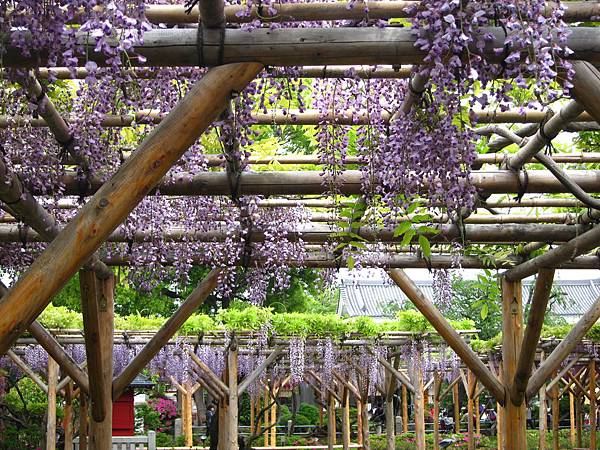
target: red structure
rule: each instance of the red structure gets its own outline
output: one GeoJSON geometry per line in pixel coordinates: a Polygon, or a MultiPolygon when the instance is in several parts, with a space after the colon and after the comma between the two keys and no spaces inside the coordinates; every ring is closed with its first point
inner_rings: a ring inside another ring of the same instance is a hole
{"type": "Polygon", "coordinates": [[[112,419],[113,421],[112,436],[133,436],[135,426],[134,417],[134,390],[130,387],[116,400],[113,403],[112,419]]]}
{"type": "Polygon", "coordinates": [[[113,402],[112,422],[113,426],[112,431],[112,436],[135,436],[135,416],[134,403],[135,389],[150,389],[155,385],[151,381],[139,374],[119,398],[113,402]]]}

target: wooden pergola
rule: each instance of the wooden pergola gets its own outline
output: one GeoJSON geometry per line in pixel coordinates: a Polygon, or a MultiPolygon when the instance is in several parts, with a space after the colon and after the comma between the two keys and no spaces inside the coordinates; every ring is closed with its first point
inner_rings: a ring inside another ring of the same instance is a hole
{"type": "MultiPolygon", "coordinates": [[[[141,77],[153,78],[152,67],[211,67],[169,114],[163,116],[142,110],[131,117],[104,117],[104,127],[125,127],[138,121],[157,125],[105,184],[93,178],[83,193],[73,173],[66,174],[64,195],[86,195],[90,198],[63,229],[37,197],[45,194],[26,184],[0,160],[0,199],[5,212],[0,229],[1,242],[19,242],[23,233],[12,224],[15,220],[30,226],[27,239],[49,242],[45,250],[9,289],[3,289],[0,305],[0,354],[7,353],[23,333],[30,333],[90,398],[89,449],[110,449],[111,403],[167,342],[216,286],[219,269],[213,269],[118,377],[112,378],[114,279],[111,266],[129,264],[127,258],[101,258],[96,252],[104,242],[124,240],[117,229],[143,198],[159,189],[164,196],[231,195],[231,175],[237,178],[237,195],[269,195],[262,205],[309,203],[328,191],[319,172],[241,172],[239,161],[228,162],[227,170],[207,172],[165,181],[165,174],[228,106],[232,95],[243,90],[265,67],[301,66],[301,77],[342,78],[351,64],[362,78],[407,78],[412,73],[409,66],[422,64],[425,53],[417,48],[411,30],[399,27],[256,29],[250,32],[225,25],[250,19],[236,15],[236,8],[217,1],[201,0],[198,10],[187,16],[182,6],[150,6],[146,12],[153,23],[201,23],[203,27],[154,29],[144,34],[144,43],[133,50],[146,59],[131,58],[132,70],[141,77]],[[87,357],[87,373],[74,363],[58,342],[35,320],[55,295],[79,270],[87,357]]],[[[567,41],[575,71],[570,100],[554,112],[471,111],[481,125],[477,133],[496,137],[490,144],[490,154],[478,156],[469,179],[479,192],[479,208],[505,209],[526,205],[544,207],[576,206],[589,209],[578,216],[540,214],[535,218],[502,214],[496,215],[472,214],[462,230],[446,218],[432,242],[444,243],[463,237],[473,243],[525,244],[521,252],[497,262],[496,268],[507,269],[502,276],[503,313],[502,374],[494,373],[401,269],[413,267],[451,268],[457,259],[443,252],[426,260],[408,248],[395,248],[377,261],[462,360],[465,365],[503,408],[502,448],[520,450],[525,448],[526,405],[553,377],[600,315],[600,298],[535,370],[533,366],[555,268],[600,268],[600,259],[591,253],[600,245],[599,211],[600,173],[585,166],[600,159],[597,153],[545,155],[544,148],[562,131],[598,130],[600,115],[599,28],[573,27],[567,41]],[[521,279],[538,274],[527,325],[523,320],[521,279]],[[490,194],[524,194],[521,201],[486,201],[490,194]],[[537,257],[529,256],[550,241],[558,245],[537,257]],[[508,144],[517,144],[519,151],[499,156],[508,144]],[[531,163],[541,163],[546,169],[522,171],[531,163]],[[561,163],[577,164],[577,170],[562,170],[561,163]],[[514,131],[500,124],[524,123],[514,131]],[[500,169],[491,170],[484,164],[502,164],[500,169]],[[568,194],[560,199],[542,194],[568,194]]],[[[71,140],[70,118],[62,116],[34,77],[21,80],[31,96],[46,105],[37,117],[0,117],[0,127],[48,127],[60,144],[71,140]]],[[[326,3],[281,5],[281,14],[300,20],[364,19],[363,8],[326,3]]],[[[313,248],[303,265],[309,267],[341,267],[349,262],[320,248],[335,228],[314,222],[298,235],[313,248]]],[[[313,111],[283,114],[274,111],[255,115],[256,126],[279,124],[315,124],[322,118],[313,111]]],[[[44,53],[26,56],[8,45],[2,59],[3,68],[29,68],[46,64],[44,53]]],[[[404,9],[411,1],[369,2],[369,18],[405,17],[404,9]]],[[[598,2],[570,2],[564,19],[575,23],[599,15],[598,2]]],[[[357,170],[341,173],[339,195],[361,195],[361,175],[357,170]]],[[[231,418],[237,406],[235,347],[229,356],[228,401],[231,418]]],[[[369,242],[394,244],[393,230],[364,228],[358,232],[369,242]]],[[[426,80],[414,74],[408,81],[412,88],[400,108],[404,113],[413,107],[426,80]]],[[[492,62],[500,58],[493,48],[503,46],[505,32],[490,26],[491,39],[482,54],[492,62]]],[[[489,262],[469,255],[457,258],[463,268],[485,268],[489,262]]],[[[340,124],[369,123],[369,114],[350,118],[340,114],[329,118],[340,124]]],[[[47,66],[39,76],[72,77],[71,71],[47,66]]],[[[66,164],[75,162],[85,169],[90,163],[72,151],[66,164]]],[[[317,162],[309,155],[279,160],[283,163],[317,162]]],[[[107,61],[90,47],[89,55],[101,66],[107,61]]],[[[236,433],[229,433],[227,449],[237,449],[236,433]]],[[[265,164],[272,160],[251,156],[249,164],[265,164]]],[[[417,433],[416,449],[424,449],[424,434],[417,433]]],[[[170,238],[184,240],[181,230],[173,230],[170,238]]],[[[87,37],[83,34],[76,36],[85,47],[87,37]]],[[[75,75],[86,76],[83,67],[75,75]]]]}

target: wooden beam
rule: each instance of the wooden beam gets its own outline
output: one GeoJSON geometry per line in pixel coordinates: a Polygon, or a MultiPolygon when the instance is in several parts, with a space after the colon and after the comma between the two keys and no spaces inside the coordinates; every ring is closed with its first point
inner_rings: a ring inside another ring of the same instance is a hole
{"type": "Polygon", "coordinates": [[[57,402],[57,386],[59,367],[57,363],[49,355],[48,360],[48,384],[47,407],[46,434],[46,450],[56,450],[56,440],[57,428],[56,424],[57,402]]]}
{"type": "Polygon", "coordinates": [[[256,379],[258,379],[261,375],[269,366],[275,362],[282,352],[282,347],[278,346],[272,351],[262,364],[255,368],[253,372],[247,376],[245,378],[238,386],[238,396],[241,396],[256,379]]]}
{"type": "Polygon", "coordinates": [[[64,372],[85,392],[89,393],[89,383],[87,374],[81,369],[71,357],[49,332],[40,324],[36,320],[29,326],[28,330],[36,340],[59,365],[64,372]]]}
{"type": "MultiPolygon", "coordinates": [[[[513,282],[502,279],[502,309],[503,319],[502,344],[503,378],[506,382],[507,393],[512,390],[523,338],[523,324],[522,287],[520,282],[513,282]]],[[[505,405],[504,427],[502,431],[504,435],[504,444],[507,450],[521,450],[526,448],[526,407],[522,403],[517,406],[507,394],[505,405]]]]}
{"type": "Polygon", "coordinates": [[[226,22],[225,12],[224,10],[225,6],[223,0],[199,0],[198,5],[199,19],[204,28],[225,28],[226,22]]]}
{"type": "Polygon", "coordinates": [[[344,450],[349,450],[351,441],[351,433],[350,410],[350,389],[344,385],[342,396],[343,400],[342,407],[342,445],[344,450]]]}
{"type": "Polygon", "coordinates": [[[113,382],[112,393],[114,399],[118,398],[129,384],[133,381],[138,374],[173,336],[179,329],[184,322],[195,312],[217,285],[220,272],[218,269],[214,269],[203,279],[175,312],[161,327],[140,352],[136,355],[122,372],[113,382]]]}
{"type": "Polygon", "coordinates": [[[526,393],[527,399],[534,395],[552,373],[560,367],[560,365],[579,343],[584,336],[600,317],[600,296],[592,306],[571,329],[567,335],[558,345],[534,373],[529,381],[526,393]]]}
{"type": "MultiPolygon", "coordinates": [[[[240,175],[239,184],[239,195],[319,195],[330,194],[324,183],[324,176],[318,171],[293,171],[273,171],[245,172],[240,175]]],[[[523,175],[507,170],[483,171],[472,171],[469,175],[469,181],[483,195],[517,193],[522,189],[527,193],[567,193],[571,192],[548,170],[535,170],[528,173],[527,185],[523,186],[523,175]]],[[[211,171],[194,174],[182,173],[173,180],[164,180],[151,192],[169,196],[196,195],[218,196],[231,194],[227,174],[222,171],[211,171]]],[[[599,193],[600,170],[569,170],[565,172],[584,190],[589,193],[599,193]]],[[[344,195],[362,195],[362,172],[358,170],[345,170],[339,177],[339,194],[344,195]]],[[[81,195],[81,188],[77,183],[77,173],[69,172],[60,179],[65,184],[63,195],[81,195]]],[[[90,187],[85,191],[86,196],[96,193],[102,185],[101,180],[92,179],[90,187]]],[[[27,185],[33,195],[48,195],[54,192],[36,190],[36,185],[27,185]]]]}
{"type": "Polygon", "coordinates": [[[555,267],[562,262],[569,260],[586,253],[594,249],[600,245],[600,227],[595,227],[571,240],[550,250],[543,254],[527,261],[511,269],[504,273],[504,277],[508,280],[514,281],[523,279],[534,274],[543,268],[555,267]]]}
{"type": "Polygon", "coordinates": [[[22,371],[46,394],[48,394],[48,387],[22,359],[16,354],[12,350],[8,350],[6,354],[10,357],[10,358],[18,367],[22,371]]]}
{"type": "MultiPolygon", "coordinates": [[[[539,391],[539,411],[538,415],[539,423],[539,438],[538,442],[539,450],[546,450],[547,424],[547,409],[546,398],[547,386],[543,385],[539,391]]],[[[541,359],[542,363],[544,358],[544,353],[542,350],[541,359]]]]}
{"type": "MultiPolygon", "coordinates": [[[[427,53],[415,45],[417,37],[410,29],[398,27],[378,28],[365,27],[360,29],[338,28],[304,28],[280,29],[258,28],[249,33],[245,30],[228,29],[222,40],[220,30],[206,30],[203,41],[202,52],[198,52],[196,29],[182,28],[155,29],[143,33],[143,43],[131,49],[131,64],[155,67],[212,66],[223,64],[257,62],[266,66],[278,66],[360,64],[421,64],[427,53]],[[134,58],[135,54],[144,58],[134,58]]],[[[571,59],[599,62],[600,56],[593,44],[598,38],[598,31],[589,27],[569,27],[566,42],[558,44],[572,49],[571,59]]],[[[475,41],[486,42],[483,51],[472,49],[490,62],[501,62],[505,56],[493,50],[504,46],[505,34],[501,27],[487,27],[483,32],[491,39],[474,36],[475,41]]],[[[11,68],[34,67],[47,64],[47,55],[40,53],[35,56],[25,56],[16,48],[5,42],[6,48],[4,67],[11,68]]],[[[101,66],[107,64],[106,55],[94,51],[95,41],[83,31],[74,38],[82,44],[84,53],[101,66]]],[[[29,39],[29,31],[15,32],[13,39],[29,39]]]]}
{"type": "Polygon", "coordinates": [[[415,425],[415,450],[426,450],[425,435],[425,400],[423,390],[423,382],[421,366],[421,354],[419,349],[412,360],[409,364],[409,371],[412,384],[415,389],[413,396],[414,419],[415,425]]]}
{"type": "Polygon", "coordinates": [[[328,396],[327,412],[328,416],[327,435],[327,441],[328,449],[332,450],[336,444],[336,425],[335,402],[335,397],[330,393],[328,396]]]}
{"type": "Polygon", "coordinates": [[[559,383],[560,381],[574,365],[578,362],[582,355],[578,354],[568,363],[550,383],[548,383],[546,387],[547,391],[551,389],[554,385],[559,383]]]}
{"type": "Polygon", "coordinates": [[[334,369],[333,372],[334,377],[347,388],[352,392],[355,397],[356,398],[360,398],[361,395],[359,391],[356,386],[355,386],[338,372],[338,371],[334,369]]]}
{"type": "Polygon", "coordinates": [[[63,422],[64,438],[64,448],[67,450],[73,449],[73,385],[72,381],[67,384],[65,388],[64,401],[65,401],[63,422]]]}
{"type": "Polygon", "coordinates": [[[200,368],[202,372],[213,386],[215,388],[222,392],[222,396],[228,396],[230,395],[228,386],[199,358],[196,354],[188,350],[188,353],[196,365],[200,368]]]}
{"type": "Polygon", "coordinates": [[[0,354],[4,353],[35,319],[47,305],[52,297],[87,260],[184,153],[206,129],[225,107],[232,91],[240,92],[262,68],[260,64],[250,63],[215,68],[210,70],[171,111],[168,117],[156,127],[111,179],[82,207],[80,211],[28,269],[0,302],[0,354]],[[47,270],[54,266],[57,270],[47,270]]]}
{"type": "Polygon", "coordinates": [[[427,319],[448,344],[469,368],[473,371],[475,375],[486,387],[495,398],[502,404],[505,399],[505,389],[458,333],[452,327],[443,315],[437,309],[422,293],[413,281],[408,277],[404,271],[397,269],[387,271],[392,279],[402,290],[416,307],[427,319]]]}
{"type": "Polygon", "coordinates": [[[415,388],[407,377],[401,372],[395,368],[381,355],[377,353],[369,346],[367,346],[367,350],[373,355],[376,356],[378,361],[399,381],[404,385],[406,385],[410,392],[414,394],[415,388]]]}
{"type": "Polygon", "coordinates": [[[546,311],[552,288],[554,276],[554,269],[540,269],[536,281],[530,308],[527,325],[518,357],[518,361],[510,394],[512,401],[515,405],[520,405],[524,399],[528,381],[531,374],[539,341],[546,311]]]}
{"type": "Polygon", "coordinates": [[[571,94],[597,122],[600,122],[600,106],[597,101],[600,97],[600,72],[592,65],[584,61],[573,61],[572,64],[575,71],[573,82],[573,87],[570,92],[571,94]]]}
{"type": "Polygon", "coordinates": [[[450,382],[450,383],[441,393],[439,396],[439,400],[443,400],[445,397],[461,379],[460,375],[450,382]]]}
{"type": "Polygon", "coordinates": [[[81,270],[79,274],[86,353],[91,404],[91,414],[89,444],[92,450],[102,450],[110,447],[112,440],[112,399],[111,392],[113,373],[114,300],[114,278],[103,280],[99,279],[94,272],[87,270],[81,270]]]}

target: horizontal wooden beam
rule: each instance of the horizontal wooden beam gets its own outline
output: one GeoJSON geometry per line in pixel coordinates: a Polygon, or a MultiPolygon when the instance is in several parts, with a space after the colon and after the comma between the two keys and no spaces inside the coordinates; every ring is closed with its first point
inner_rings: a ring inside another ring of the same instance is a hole
{"type": "MultiPolygon", "coordinates": [[[[243,172],[239,178],[239,195],[328,195],[329,190],[319,170],[313,171],[277,171],[243,172]]],[[[548,170],[532,170],[527,172],[527,183],[524,175],[507,170],[487,170],[485,171],[472,171],[468,179],[482,195],[519,193],[522,188],[527,193],[570,193],[548,170]]],[[[161,194],[166,196],[201,195],[231,195],[231,189],[227,174],[223,172],[206,172],[197,174],[179,173],[168,181],[161,182],[157,187],[161,194]]],[[[565,172],[583,189],[589,193],[600,193],[600,170],[570,170],[565,172]]],[[[357,170],[346,170],[338,176],[340,195],[362,195],[362,172],[357,170]]],[[[64,185],[64,195],[79,196],[82,192],[76,173],[67,173],[61,180],[64,185]]],[[[102,184],[100,180],[93,179],[89,189],[82,194],[91,195],[98,191],[102,184]]],[[[27,185],[33,195],[48,195],[53,192],[40,191],[35,185],[27,185]]]]}
{"type": "MultiPolygon", "coordinates": [[[[315,110],[305,110],[301,112],[297,110],[288,111],[256,112],[252,113],[250,118],[254,125],[301,125],[314,126],[324,123],[330,123],[334,125],[364,125],[378,122],[378,118],[366,111],[345,114],[344,112],[324,114],[315,110]]],[[[497,124],[530,123],[540,123],[548,119],[548,114],[544,111],[531,110],[519,111],[472,110],[469,117],[479,124],[493,123],[497,124]]],[[[99,125],[103,127],[114,128],[137,126],[143,124],[155,125],[161,123],[166,114],[149,111],[141,111],[134,114],[114,115],[105,115],[99,125]]],[[[24,127],[42,128],[49,126],[45,119],[26,116],[0,115],[0,128],[14,129],[24,127]]],[[[593,118],[585,112],[579,112],[559,119],[559,114],[553,116],[554,121],[546,126],[549,130],[556,121],[561,123],[561,128],[572,122],[581,123],[594,122],[593,118]]],[[[383,112],[381,117],[386,122],[390,120],[391,114],[383,112]]],[[[77,117],[69,117],[69,122],[78,122],[77,117]]],[[[488,155],[489,159],[495,155],[488,155]]],[[[531,158],[530,154],[526,159],[531,158]]]]}
{"type": "MultiPolygon", "coordinates": [[[[220,30],[204,30],[203,48],[199,53],[196,29],[177,28],[155,29],[143,33],[143,44],[131,49],[129,63],[135,66],[173,67],[184,66],[208,66],[245,62],[257,62],[265,66],[332,65],[341,64],[421,64],[427,53],[415,45],[416,37],[410,28],[394,27],[383,28],[371,27],[353,28],[293,28],[279,29],[259,28],[249,31],[238,29],[227,29],[223,41],[220,30]]],[[[571,59],[596,63],[600,61],[600,51],[595,44],[599,37],[600,30],[590,27],[571,27],[566,42],[556,44],[572,50],[571,59]]],[[[14,68],[33,67],[39,65],[47,65],[47,55],[43,52],[28,56],[22,55],[19,49],[6,43],[6,52],[3,58],[3,67],[14,68]]],[[[484,50],[472,49],[491,62],[500,62],[505,52],[499,54],[495,49],[504,48],[505,32],[499,27],[490,27],[482,30],[490,39],[473,39],[486,43],[484,50]]],[[[84,33],[79,33],[76,38],[84,47],[85,54],[100,65],[107,65],[106,56],[93,50],[95,43],[84,33]]],[[[14,38],[28,39],[28,32],[22,32],[23,36],[14,38]]]]}
{"type": "MultiPolygon", "coordinates": [[[[517,224],[501,223],[499,224],[466,224],[461,227],[454,225],[434,225],[436,232],[431,231],[422,233],[433,243],[444,243],[461,239],[464,235],[470,243],[512,243],[537,241],[548,242],[568,242],[579,236],[583,236],[590,226],[545,224],[517,224]]],[[[232,226],[228,227],[214,223],[214,231],[189,231],[179,228],[168,229],[162,235],[166,242],[223,242],[228,238],[241,239],[239,227],[232,226]]],[[[318,223],[298,227],[298,231],[290,231],[280,237],[294,241],[301,240],[307,244],[328,242],[334,237],[339,241],[344,241],[344,237],[336,237],[344,228],[318,223]]],[[[394,235],[394,227],[374,228],[365,225],[357,232],[365,241],[374,242],[399,243],[403,238],[394,235]]],[[[22,242],[25,236],[27,242],[44,241],[37,233],[20,231],[17,225],[0,225],[0,243],[13,243],[22,242]]],[[[149,242],[154,234],[147,231],[139,231],[130,236],[128,232],[120,228],[108,236],[107,242],[134,242],[138,243],[149,242]]],[[[264,231],[260,229],[253,229],[249,242],[264,242],[265,238],[264,231]]],[[[416,237],[412,240],[416,242],[416,237]]]]}
{"type": "Polygon", "coordinates": [[[404,271],[396,269],[387,271],[390,277],[402,290],[409,299],[415,306],[426,318],[447,343],[468,367],[472,370],[475,375],[497,400],[500,404],[504,404],[505,400],[505,390],[503,386],[484,364],[481,360],[462,338],[433,304],[430,300],[425,297],[413,281],[408,277],[404,271]]]}

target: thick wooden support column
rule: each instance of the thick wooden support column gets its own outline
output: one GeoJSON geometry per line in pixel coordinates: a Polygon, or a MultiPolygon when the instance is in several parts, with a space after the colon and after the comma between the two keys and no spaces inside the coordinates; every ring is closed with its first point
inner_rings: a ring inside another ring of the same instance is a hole
{"type": "Polygon", "coordinates": [[[56,450],[56,438],[57,430],[56,421],[57,399],[57,393],[56,389],[58,381],[59,366],[49,355],[48,360],[48,392],[46,434],[46,450],[56,450]]]}
{"type": "Polygon", "coordinates": [[[80,450],[88,450],[89,421],[89,407],[88,409],[89,401],[87,395],[84,393],[80,393],[80,405],[79,428],[79,446],[80,450]]]}
{"type": "MultiPolygon", "coordinates": [[[[73,447],[73,382],[69,381],[65,387],[64,397],[65,401],[63,422],[64,438],[64,446],[65,450],[71,450],[73,447]]],[[[80,395],[85,395],[80,392],[80,395]]]]}
{"type": "Polygon", "coordinates": [[[127,366],[119,376],[115,378],[112,388],[112,394],[115,399],[119,397],[125,389],[135,378],[138,374],[152,359],[171,338],[178,330],[181,326],[197,309],[214,289],[217,284],[220,272],[218,269],[214,269],[200,282],[196,288],[187,298],[175,312],[163,325],[137,355],[133,359],[127,366]]]}
{"type": "Polygon", "coordinates": [[[533,366],[536,354],[537,347],[543,324],[546,310],[552,287],[554,276],[554,269],[540,269],[537,277],[527,323],[527,327],[525,331],[512,388],[510,392],[512,401],[515,405],[519,405],[523,402],[527,385],[533,366]]]}
{"type": "MultiPolygon", "coordinates": [[[[503,367],[503,378],[508,383],[507,388],[510,393],[515,375],[523,337],[522,287],[520,282],[513,282],[503,279],[502,284],[503,339],[502,345],[503,367]]],[[[508,397],[505,404],[504,431],[503,429],[505,450],[521,450],[526,448],[526,409],[524,404],[517,405],[508,397]]]]}
{"type": "Polygon", "coordinates": [[[229,391],[228,404],[228,441],[227,446],[228,450],[238,450],[238,367],[238,350],[236,338],[232,338],[228,352],[227,361],[228,385],[229,391]]]}
{"type": "Polygon", "coordinates": [[[589,330],[596,322],[600,317],[600,296],[592,306],[580,319],[572,328],[567,335],[557,346],[547,358],[534,373],[530,379],[527,387],[526,396],[528,398],[532,397],[539,389],[546,380],[550,377],[552,373],[558,369],[564,360],[574,349],[589,330]]]}
{"type": "Polygon", "coordinates": [[[343,390],[342,399],[343,399],[342,406],[342,440],[343,450],[349,450],[351,441],[351,433],[350,410],[350,391],[348,387],[344,386],[343,390]]]}
{"type": "Polygon", "coordinates": [[[413,396],[414,417],[415,427],[415,450],[426,450],[425,435],[425,401],[423,389],[423,377],[421,369],[422,365],[420,350],[418,350],[413,361],[410,362],[409,369],[411,380],[411,382],[415,389],[413,396]]]}
{"type": "Polygon", "coordinates": [[[194,143],[226,106],[232,91],[239,92],[263,69],[259,63],[243,63],[217,67],[210,70],[171,111],[169,115],[157,126],[107,183],[103,185],[14,285],[9,292],[0,302],[0,354],[4,354],[16,340],[45,308],[51,299],[89,258],[144,197],[160,180],[188,148],[194,143]]]}
{"type": "Polygon", "coordinates": [[[111,394],[113,370],[114,299],[114,278],[100,280],[93,271],[86,270],[80,270],[80,283],[85,339],[91,406],[91,416],[89,432],[89,449],[94,450],[109,450],[112,445],[112,398],[111,394]]]}
{"type": "Polygon", "coordinates": [[[597,380],[596,371],[596,364],[593,359],[589,364],[589,383],[590,405],[590,411],[589,415],[590,419],[590,449],[597,449],[596,441],[597,443],[597,409],[596,378],[597,380]]]}
{"type": "Polygon", "coordinates": [[[327,437],[327,444],[329,450],[333,450],[334,446],[337,444],[336,439],[336,424],[335,403],[335,399],[333,395],[329,392],[328,399],[327,414],[328,414],[327,437]]]}
{"type": "Polygon", "coordinates": [[[467,426],[468,446],[468,450],[475,450],[474,429],[474,421],[473,419],[475,415],[474,410],[474,402],[475,392],[477,381],[472,372],[468,370],[467,375],[467,384],[466,388],[467,394],[467,411],[468,417],[467,426]]]}
{"type": "Polygon", "coordinates": [[[498,401],[502,403],[505,401],[505,392],[503,387],[470,347],[458,333],[452,327],[446,319],[439,311],[422,293],[416,285],[406,274],[402,269],[394,269],[387,271],[393,281],[397,284],[416,307],[428,320],[432,325],[467,366],[498,401]]]}

